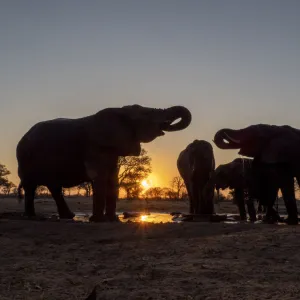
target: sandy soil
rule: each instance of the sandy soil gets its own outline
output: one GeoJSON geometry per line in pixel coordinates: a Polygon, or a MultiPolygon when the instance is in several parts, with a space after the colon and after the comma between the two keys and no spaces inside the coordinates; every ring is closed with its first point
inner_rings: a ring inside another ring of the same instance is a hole
{"type": "MultiPolygon", "coordinates": [[[[133,223],[101,224],[16,220],[0,219],[0,299],[84,299],[94,286],[98,285],[99,299],[259,299],[299,299],[300,239],[300,226],[255,224],[232,224],[198,223],[163,224],[133,223]]],[[[68,200],[73,211],[90,211],[91,200],[73,199],[68,200]]],[[[0,212],[17,211],[24,210],[12,199],[0,199],[0,212]]],[[[52,213],[57,211],[52,200],[36,204],[37,211],[52,213]]],[[[163,203],[166,211],[171,211],[187,209],[187,205],[183,203],[174,203],[167,208],[167,202],[163,203]]],[[[118,210],[138,210],[127,203],[119,201],[118,210]]],[[[162,203],[153,203],[151,208],[162,212],[162,203]]],[[[232,205],[227,203],[223,208],[231,209],[235,209],[232,205]]]]}

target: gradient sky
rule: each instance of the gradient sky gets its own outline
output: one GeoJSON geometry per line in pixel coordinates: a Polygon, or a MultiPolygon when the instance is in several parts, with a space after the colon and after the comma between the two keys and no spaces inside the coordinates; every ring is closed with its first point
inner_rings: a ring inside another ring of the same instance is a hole
{"type": "MultiPolygon", "coordinates": [[[[173,176],[177,175],[176,160],[180,151],[196,138],[211,141],[217,129],[225,127],[240,128],[256,123],[287,124],[300,128],[300,1],[296,0],[225,0],[168,0],[118,0],[97,1],[59,0],[37,1],[29,0],[1,0],[0,8],[0,162],[6,164],[14,175],[10,178],[18,184],[15,150],[18,140],[37,121],[59,117],[78,117],[91,114],[106,107],[117,107],[135,103],[146,106],[163,108],[175,105],[184,105],[191,110],[193,117],[192,123],[186,130],[167,134],[144,146],[153,159],[153,170],[158,185],[167,185],[173,176]]],[[[214,146],[216,164],[228,162],[237,156],[237,151],[219,150],[214,146]]]]}

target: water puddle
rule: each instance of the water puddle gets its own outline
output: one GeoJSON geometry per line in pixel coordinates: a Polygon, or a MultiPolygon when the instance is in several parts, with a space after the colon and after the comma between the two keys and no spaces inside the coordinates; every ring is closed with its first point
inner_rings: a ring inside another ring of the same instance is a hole
{"type": "MultiPolygon", "coordinates": [[[[125,213],[117,212],[117,213],[120,221],[125,223],[128,222],[136,222],[159,223],[180,222],[183,220],[179,219],[177,221],[176,217],[168,213],[148,213],[126,212],[125,213]]],[[[83,222],[89,222],[89,218],[92,214],[76,213],[75,211],[75,216],[73,219],[74,221],[83,222]]]]}
{"type": "MultiPolygon", "coordinates": [[[[177,223],[193,221],[196,222],[220,222],[230,224],[237,224],[241,222],[238,220],[239,216],[235,214],[227,214],[203,217],[194,217],[194,219],[190,216],[179,213],[154,212],[149,212],[145,213],[139,212],[117,212],[118,217],[120,221],[125,223],[127,222],[150,223],[177,223]]],[[[73,220],[80,222],[89,222],[89,218],[92,214],[86,214],[78,212],[75,212],[75,216],[73,220]]]]}
{"type": "MultiPolygon", "coordinates": [[[[208,216],[202,216],[196,215],[194,216],[181,214],[180,212],[169,213],[165,212],[117,212],[118,217],[121,222],[125,223],[129,223],[133,222],[138,223],[170,223],[193,222],[220,223],[227,224],[237,224],[241,223],[246,224],[253,224],[253,223],[246,221],[239,221],[239,215],[235,214],[223,214],[208,216]]],[[[13,220],[34,220],[38,221],[65,222],[81,222],[88,223],[90,217],[92,213],[90,211],[89,213],[75,212],[75,217],[71,220],[60,220],[58,214],[46,215],[42,214],[32,218],[25,217],[23,213],[17,212],[7,212],[0,214],[0,219],[13,220]]],[[[264,223],[261,218],[261,216],[258,216],[258,220],[254,224],[262,224],[264,223]]],[[[286,225],[286,223],[282,222],[278,222],[277,225],[286,225]]],[[[286,215],[281,215],[282,219],[288,216],[286,215]]]]}

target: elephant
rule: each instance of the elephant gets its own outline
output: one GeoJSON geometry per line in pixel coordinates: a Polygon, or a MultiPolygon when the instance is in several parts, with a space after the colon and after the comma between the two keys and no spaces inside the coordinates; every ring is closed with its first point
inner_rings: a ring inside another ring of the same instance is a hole
{"type": "Polygon", "coordinates": [[[89,295],[85,300],[97,300],[97,287],[99,286],[95,286],[91,293],[89,295]]]}
{"type": "Polygon", "coordinates": [[[107,108],[89,116],[73,119],[60,118],[37,123],[22,137],[17,146],[16,153],[18,164],[18,174],[20,178],[20,185],[25,191],[25,214],[30,217],[35,215],[34,202],[34,197],[37,186],[42,185],[47,186],[56,203],[60,219],[71,219],[75,216],[70,210],[63,197],[62,188],[72,187],[85,182],[92,182],[93,188],[93,211],[90,221],[118,221],[116,214],[116,200],[118,196],[118,156],[139,156],[141,149],[140,143],[148,143],[168,132],[183,130],[190,125],[192,117],[190,111],[183,106],[175,106],[165,109],[160,109],[145,107],[136,104],[115,108],[107,108]],[[177,123],[173,123],[178,119],[180,119],[177,123]]]}
{"type": "Polygon", "coordinates": [[[190,208],[189,212],[192,214],[214,214],[214,204],[213,200],[214,196],[214,187],[207,189],[206,185],[210,178],[215,168],[215,160],[212,145],[208,142],[204,140],[196,140],[191,143],[182,151],[181,151],[177,160],[177,167],[180,175],[183,179],[186,186],[190,202],[190,208]]]}
{"type": "Polygon", "coordinates": [[[281,189],[287,210],[288,215],[287,224],[298,224],[298,213],[294,188],[294,177],[296,177],[298,182],[300,178],[300,130],[287,125],[280,126],[264,124],[256,124],[240,129],[231,129],[225,128],[218,131],[214,137],[214,143],[221,149],[240,149],[238,153],[244,156],[254,158],[253,163],[253,175],[261,185],[260,190],[264,192],[264,196],[262,196],[262,203],[267,206],[266,218],[272,223],[274,216],[274,211],[273,207],[277,192],[279,187],[281,189]]]}
{"type": "MultiPolygon", "coordinates": [[[[221,189],[223,190],[227,188],[234,189],[235,196],[235,200],[239,210],[241,220],[246,220],[247,216],[246,214],[245,203],[246,203],[249,216],[251,221],[253,222],[257,220],[256,215],[256,210],[254,204],[254,199],[259,200],[259,192],[252,171],[252,165],[253,159],[237,158],[232,161],[226,164],[222,164],[217,167],[214,172],[210,180],[217,190],[221,189]]],[[[261,210],[261,206],[257,209],[261,210]]]]}

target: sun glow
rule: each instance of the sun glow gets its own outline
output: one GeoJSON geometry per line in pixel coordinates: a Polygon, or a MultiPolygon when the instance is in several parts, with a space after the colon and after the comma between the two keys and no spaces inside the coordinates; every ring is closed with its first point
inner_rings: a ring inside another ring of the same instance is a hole
{"type": "Polygon", "coordinates": [[[145,190],[150,188],[151,186],[151,182],[148,180],[143,180],[141,183],[142,186],[145,190]]]}
{"type": "Polygon", "coordinates": [[[145,221],[147,219],[147,215],[143,215],[140,217],[141,221],[145,221]]]}

